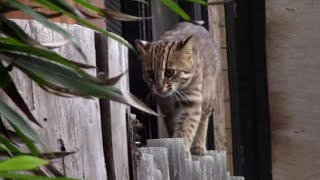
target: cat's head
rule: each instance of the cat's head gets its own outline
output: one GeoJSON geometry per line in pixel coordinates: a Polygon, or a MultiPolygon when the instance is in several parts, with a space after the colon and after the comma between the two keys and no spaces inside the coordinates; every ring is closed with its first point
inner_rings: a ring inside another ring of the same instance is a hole
{"type": "Polygon", "coordinates": [[[174,91],[182,89],[189,82],[193,75],[195,67],[195,59],[193,53],[193,45],[194,37],[191,36],[181,41],[162,41],[149,42],[140,40],[136,40],[136,47],[141,58],[143,62],[142,61],[143,78],[148,85],[151,90],[156,94],[160,96],[166,96],[171,95],[174,91]]]}

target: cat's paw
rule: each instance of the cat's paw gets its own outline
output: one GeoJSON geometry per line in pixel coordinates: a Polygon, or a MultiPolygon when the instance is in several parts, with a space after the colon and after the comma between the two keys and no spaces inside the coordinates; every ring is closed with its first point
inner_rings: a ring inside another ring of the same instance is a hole
{"type": "Polygon", "coordinates": [[[203,156],[206,154],[206,148],[205,147],[195,146],[196,147],[191,147],[191,149],[190,150],[192,155],[203,156]]]}

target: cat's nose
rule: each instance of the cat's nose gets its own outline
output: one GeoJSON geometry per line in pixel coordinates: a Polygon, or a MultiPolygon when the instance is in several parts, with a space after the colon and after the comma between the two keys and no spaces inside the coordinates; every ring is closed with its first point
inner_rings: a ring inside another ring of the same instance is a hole
{"type": "Polygon", "coordinates": [[[155,83],[154,88],[159,92],[161,92],[163,90],[163,86],[156,84],[155,83]]]}

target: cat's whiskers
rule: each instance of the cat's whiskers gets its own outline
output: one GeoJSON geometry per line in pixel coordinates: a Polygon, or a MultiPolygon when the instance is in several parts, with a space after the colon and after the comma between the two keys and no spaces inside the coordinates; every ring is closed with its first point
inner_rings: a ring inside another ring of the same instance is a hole
{"type": "Polygon", "coordinates": [[[171,93],[170,95],[169,95],[172,102],[173,102],[174,104],[175,100],[172,95],[171,93]]]}
{"type": "Polygon", "coordinates": [[[191,100],[188,95],[183,92],[184,91],[179,91],[180,93],[184,95],[185,99],[186,97],[191,103],[191,100]]]}
{"type": "Polygon", "coordinates": [[[180,91],[176,90],[175,92],[181,97],[183,101],[184,101],[189,105],[190,105],[189,100],[191,99],[188,100],[183,94],[182,95],[180,91]]]}
{"type": "Polygon", "coordinates": [[[175,90],[172,94],[174,98],[175,97],[177,103],[178,101],[180,108],[182,108],[182,105],[179,98],[175,93],[175,90]]]}

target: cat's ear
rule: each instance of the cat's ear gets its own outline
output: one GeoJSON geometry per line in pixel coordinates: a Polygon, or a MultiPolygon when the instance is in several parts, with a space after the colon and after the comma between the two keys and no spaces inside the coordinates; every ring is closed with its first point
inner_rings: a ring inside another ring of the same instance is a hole
{"type": "Polygon", "coordinates": [[[140,40],[135,40],[135,46],[137,50],[140,55],[145,55],[147,52],[150,46],[150,43],[146,41],[140,40]]]}
{"type": "Polygon", "coordinates": [[[189,37],[179,42],[179,45],[178,43],[177,49],[180,51],[192,51],[194,38],[193,36],[189,36],[189,37]]]}

